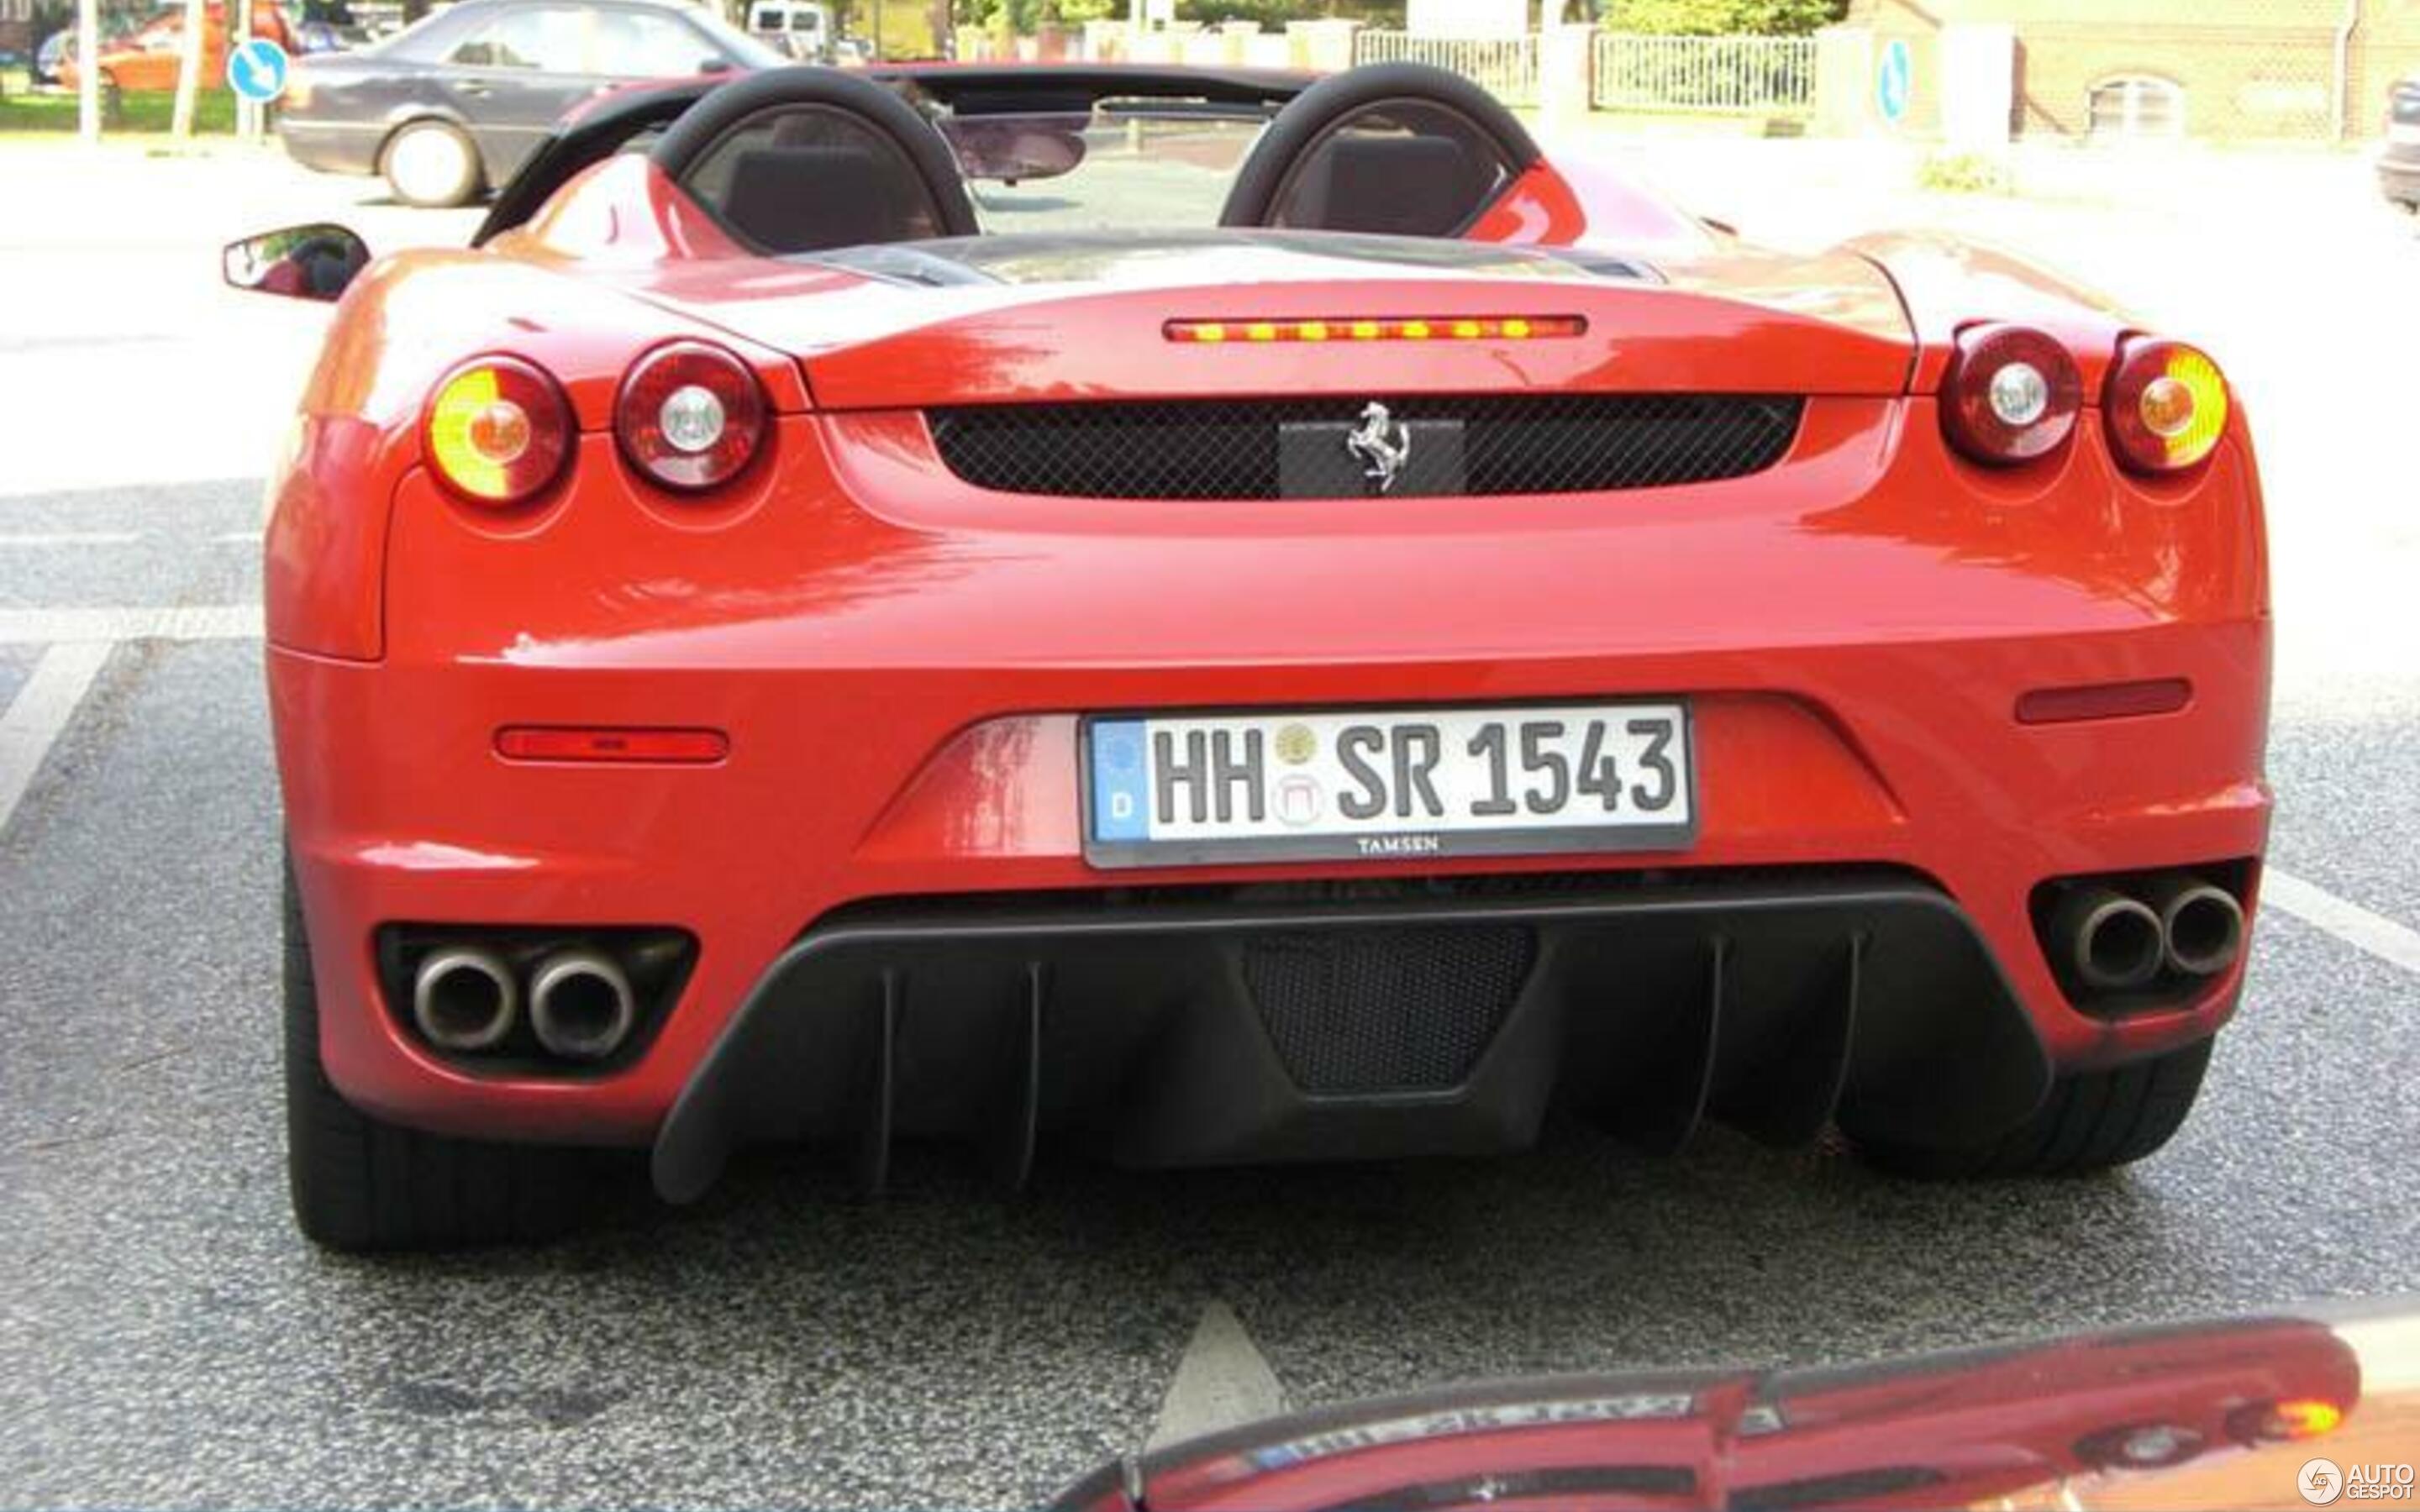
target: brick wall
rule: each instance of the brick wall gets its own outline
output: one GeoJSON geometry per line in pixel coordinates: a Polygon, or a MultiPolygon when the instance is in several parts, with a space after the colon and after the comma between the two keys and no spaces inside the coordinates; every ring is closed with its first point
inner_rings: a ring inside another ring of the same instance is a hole
{"type": "MultiPolygon", "coordinates": [[[[2184,130],[2193,136],[2220,139],[2325,140],[2334,136],[2334,40],[2346,0],[1853,0],[1848,22],[1919,43],[1947,22],[1983,21],[2009,23],[2017,32],[2016,128],[2024,133],[2083,136],[2089,131],[2092,90],[2114,78],[2139,76],[2166,81],[2181,90],[2184,130]]],[[[2397,77],[2420,71],[2420,0],[2365,0],[2348,55],[2350,131],[2357,138],[2379,132],[2388,89],[2397,77]]]]}

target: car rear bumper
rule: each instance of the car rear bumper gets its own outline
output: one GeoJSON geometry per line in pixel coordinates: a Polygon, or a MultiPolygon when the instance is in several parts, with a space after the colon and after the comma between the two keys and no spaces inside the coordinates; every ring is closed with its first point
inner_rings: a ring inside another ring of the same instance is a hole
{"type": "Polygon", "coordinates": [[[1067,897],[876,906],[822,923],[782,955],[712,1047],[662,1128],[653,1154],[658,1189],[679,1201],[704,1192],[730,1150],[749,1143],[810,1140],[852,1146],[864,1180],[877,1187],[894,1137],[946,1135],[971,1139],[1012,1184],[1021,1180],[1043,1134],[1080,1129],[1124,1162],[1142,1165],[1496,1151],[1528,1144],[1550,1103],[1589,1112],[1651,1147],[1675,1148],[1710,1117],[1779,1146],[1808,1143],[1835,1119],[1919,1143],[1979,1141],[2031,1111],[2051,1072],[2034,1029],[1970,924],[1939,890],[1903,875],[1778,870],[1748,877],[1513,877],[1439,884],[1067,897]]]}
{"type": "Polygon", "coordinates": [[[386,1119],[464,1134],[642,1146],[664,1139],[667,1190],[688,1192],[726,1145],[769,1133],[858,1139],[874,1085],[898,1130],[945,1132],[998,1117],[1032,1056],[1012,1035],[1032,1018],[1100,1049],[1090,1062],[1046,1041],[1045,1120],[1093,1127],[1132,1160],[1180,1160],[1519,1142],[1550,1095],[1621,1102],[1575,1040],[1610,1016],[1648,1035],[1720,1030],[1716,1075],[1820,1088],[1827,1041],[1849,1057],[1843,1119],[1886,1109],[1931,1075],[1997,1117],[2042,1074],[2149,1056],[2211,1034],[2233,1007],[2241,964],[2156,1010],[2104,1018],[2072,1004],[2037,943],[2034,899],[2052,878],[2254,859],[2264,847],[2268,620],[2250,455],[2231,445],[2190,489],[2139,493],[2081,446],[2061,477],[2020,494],[1920,456],[1930,410],[1859,400],[1772,477],[1612,500],[1395,501],[1383,505],[1069,506],[931,486],[912,496],[834,483],[801,420],[764,487],[702,511],[634,490],[605,436],[583,441],[582,497],[507,521],[477,517],[407,476],[389,530],[382,660],[340,661],[273,643],[269,667],[293,854],[320,974],[323,1059],[346,1096],[386,1119]],[[1087,711],[1490,703],[1678,695],[1694,710],[1701,825],[1685,852],[1095,871],[1081,854],[1077,732],[1087,711]],[[1274,934],[1474,926],[1417,910],[1499,878],[1559,876],[1586,918],[1528,894],[1494,903],[1538,950],[1519,1021],[1554,1048],[1500,1052],[1527,1079],[1350,1112],[1264,1080],[1268,1040],[1233,973],[1274,934]],[[482,1072],[434,1055],[404,1026],[378,975],[377,931],[392,923],[678,928],[698,941],[696,965],[643,1056],[600,1074],[482,1072]],[[725,760],[695,766],[543,764],[499,758],[502,725],[715,728],[730,737],[725,760]],[[2014,711],[2027,691],[2151,679],[2189,682],[2189,703],[2155,717],[2024,724],[2014,711]],[[1745,972],[1768,932],[1785,947],[1730,1029],[1707,1019],[1713,940],[1733,941],[1745,972]],[[1262,1055],[1252,1074],[1201,1083],[1149,1035],[1221,1039],[1218,1056],[1262,1055]],[[1141,1102],[1053,1103],[1060,1075],[1125,1078],[1141,1102]],[[1223,1096],[1242,1110],[1171,1140],[1155,1109],[1223,1096]],[[1388,909],[1337,915],[1316,887],[1373,887],[1388,909]],[[1592,960],[1612,949],[1655,984],[1634,999],[1592,960]],[[895,1075],[863,1071],[888,999],[895,1075]],[[805,1092],[754,1092],[757,1066],[796,1068],[805,1092]],[[1866,969],[1850,1011],[1837,978],[1853,949],[1866,969]],[[1900,477],[1876,479],[1886,433],[1900,433],[1900,477]],[[1960,1047],[1989,1043],[1998,1066],[1962,1069],[1960,1047]]]}

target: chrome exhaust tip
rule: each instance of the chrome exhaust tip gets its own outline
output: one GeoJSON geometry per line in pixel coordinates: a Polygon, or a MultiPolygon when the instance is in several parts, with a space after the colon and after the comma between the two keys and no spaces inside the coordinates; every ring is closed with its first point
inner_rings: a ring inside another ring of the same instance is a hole
{"type": "Polygon", "coordinates": [[[411,1017],[423,1035],[435,1046],[453,1052],[475,1052],[494,1047],[511,1032],[519,1013],[519,993],[511,969],[494,952],[479,948],[462,947],[436,950],[422,961],[414,975],[411,1017]]]}
{"type": "Polygon", "coordinates": [[[2223,888],[2186,876],[2165,880],[2152,889],[2150,901],[2161,920],[2166,963],[2179,972],[2204,977],[2219,974],[2232,965],[2242,949],[2246,926],[2240,903],[2223,888]]]}
{"type": "Polygon", "coordinates": [[[2156,977],[2166,955],[2166,935],[2160,916],[2148,904],[2101,886],[2071,889],[2058,907],[2052,930],[2074,979],[2095,992],[2121,992],[2145,987],[2156,977]]]}
{"type": "Polygon", "coordinates": [[[610,1057],[626,1041],[635,1022],[635,996],[626,973],[612,958],[595,951],[572,950],[549,957],[539,965],[531,989],[531,1017],[535,1035],[548,1052],[566,1059],[593,1061],[610,1057]]]}

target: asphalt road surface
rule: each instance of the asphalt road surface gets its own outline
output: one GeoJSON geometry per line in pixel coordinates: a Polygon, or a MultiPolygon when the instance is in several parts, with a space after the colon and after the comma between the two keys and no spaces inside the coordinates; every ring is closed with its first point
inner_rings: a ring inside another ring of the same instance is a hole
{"type": "MultiPolygon", "coordinates": [[[[256,641],[258,472],[311,332],[309,312],[248,314],[178,271],[232,224],[225,205],[151,164],[108,169],[173,206],[73,231],[0,224],[0,300],[50,291],[0,327],[0,1498],[15,1504],[1025,1504],[1157,1431],[1213,1426],[1238,1412],[1512,1373],[1724,1362],[1810,1364],[2420,1287],[2420,684],[2407,355],[2420,347],[2420,245],[2333,159],[2285,180],[2316,212],[2116,209],[2080,202],[1900,202],[1888,184],[1857,199],[1787,163],[1772,172],[1771,235],[1817,237],[1852,209],[1980,225],[2099,279],[2222,353],[2255,408],[2271,477],[2283,642],[2273,774],[2282,803],[2247,1003],[2221,1046],[2198,1116],[2169,1150],[2125,1174],[2084,1180],[1929,1186],[1885,1180],[1834,1152],[1776,1155],[1718,1132],[1680,1160],[1648,1160],[1573,1128],[1510,1161],[1137,1176],[1054,1157],[1016,1201],[947,1152],[906,1150],[886,1200],[855,1201],[839,1169],[805,1156],[754,1157],[695,1210],[632,1200],[594,1234],[537,1250],[366,1263],[319,1256],[287,1222],[277,1082],[276,809],[256,641]]],[[[301,219],[334,190],[242,163],[176,166],[239,185],[254,222],[301,219]]],[[[370,206],[366,217],[426,237],[446,224],[370,206]]]]}

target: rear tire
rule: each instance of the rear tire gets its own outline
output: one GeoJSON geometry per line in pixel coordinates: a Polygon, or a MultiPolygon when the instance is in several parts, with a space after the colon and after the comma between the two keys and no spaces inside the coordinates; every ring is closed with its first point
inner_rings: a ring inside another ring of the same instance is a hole
{"type": "Polygon", "coordinates": [[[2156,1152],[2180,1129],[2195,1102],[2215,1041],[2206,1040],[2166,1055],[2105,1070],[2059,1076],[2042,1105],[2021,1125],[1986,1145],[1961,1149],[1921,1147],[1860,1136],[1854,1128],[1843,1131],[1868,1163],[1894,1174],[1931,1179],[1958,1179],[2087,1174],[2129,1164],[2156,1152]]]}
{"type": "Polygon", "coordinates": [[[480,191],[484,177],[480,155],[469,135],[445,121],[426,119],[410,122],[393,134],[380,154],[380,170],[395,198],[403,203],[421,208],[453,208],[470,203],[480,191]]]}
{"type": "Polygon", "coordinates": [[[348,1103],[326,1077],[319,1053],[319,1028],[310,948],[289,864],[285,881],[283,912],[285,1054],[289,1187],[295,1221],[308,1239],[330,1248],[356,1252],[457,1246],[540,1240],[561,1233],[579,1218],[586,1169],[582,1150],[476,1143],[425,1134],[373,1119],[348,1103]]]}

